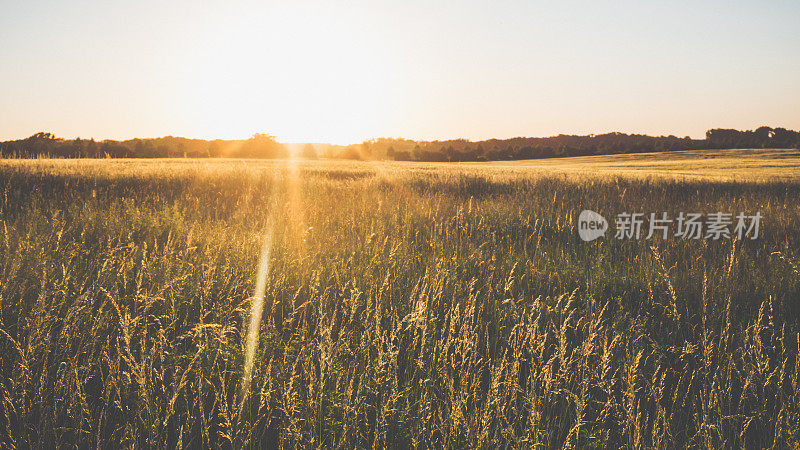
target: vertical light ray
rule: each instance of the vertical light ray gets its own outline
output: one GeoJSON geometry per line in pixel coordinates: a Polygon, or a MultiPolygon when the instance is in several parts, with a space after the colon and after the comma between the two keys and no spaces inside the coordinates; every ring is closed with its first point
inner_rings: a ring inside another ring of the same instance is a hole
{"type": "MultiPolygon", "coordinates": [[[[264,307],[264,298],[269,275],[270,261],[274,238],[274,217],[272,212],[264,232],[264,239],[259,262],[255,289],[251,301],[251,309],[245,337],[245,355],[242,383],[240,408],[244,406],[244,401],[248,396],[253,375],[253,368],[259,343],[260,326],[264,307]]],[[[289,235],[295,242],[294,248],[301,256],[304,252],[303,234],[304,228],[304,216],[302,207],[300,181],[300,173],[297,159],[293,157],[286,162],[274,162],[269,208],[277,203],[279,192],[278,185],[286,186],[286,191],[288,207],[287,214],[289,235]]]]}
{"type": "Polygon", "coordinates": [[[300,162],[296,155],[292,155],[286,162],[285,171],[284,170],[286,191],[288,203],[288,217],[291,219],[288,224],[291,234],[291,241],[293,244],[293,250],[301,261],[305,256],[305,240],[307,229],[306,219],[302,195],[300,162]]]}
{"type": "Polygon", "coordinates": [[[249,392],[250,383],[252,376],[252,371],[256,350],[258,346],[260,327],[264,303],[264,298],[269,271],[269,265],[273,239],[273,225],[271,220],[265,229],[264,239],[259,262],[257,279],[251,305],[250,320],[247,328],[247,332],[245,342],[245,353],[244,370],[242,382],[242,391],[241,400],[242,406],[249,392]]]}

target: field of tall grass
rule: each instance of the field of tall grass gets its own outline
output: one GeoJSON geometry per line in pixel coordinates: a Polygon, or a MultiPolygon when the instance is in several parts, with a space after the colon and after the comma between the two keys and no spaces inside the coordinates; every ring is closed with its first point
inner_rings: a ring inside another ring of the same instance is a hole
{"type": "Polygon", "coordinates": [[[516,167],[352,162],[132,161],[33,161],[0,162],[0,448],[480,447],[793,448],[800,446],[800,359],[800,181],[733,182],[557,173],[516,167]],[[611,219],[620,212],[759,212],[763,217],[758,240],[615,240],[613,234],[588,243],[579,239],[575,220],[582,209],[592,209],[611,219]],[[254,303],[263,304],[251,374],[245,377],[245,346],[254,303]],[[265,276],[266,292],[254,298],[258,276],[265,276]]]}

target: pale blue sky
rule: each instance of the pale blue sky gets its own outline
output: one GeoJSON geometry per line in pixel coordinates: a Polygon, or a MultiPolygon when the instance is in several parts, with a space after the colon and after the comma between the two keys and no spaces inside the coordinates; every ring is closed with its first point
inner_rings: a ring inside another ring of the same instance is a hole
{"type": "Polygon", "coordinates": [[[255,132],[271,132],[282,140],[348,143],[387,135],[423,139],[514,137],[616,131],[701,136],[708,127],[752,128],[763,124],[800,129],[800,3],[796,1],[559,1],[475,1],[453,2],[412,1],[314,2],[131,1],[0,1],[0,139],[24,137],[41,130],[65,137],[123,138],[171,135],[206,138],[244,138],[255,132]]]}

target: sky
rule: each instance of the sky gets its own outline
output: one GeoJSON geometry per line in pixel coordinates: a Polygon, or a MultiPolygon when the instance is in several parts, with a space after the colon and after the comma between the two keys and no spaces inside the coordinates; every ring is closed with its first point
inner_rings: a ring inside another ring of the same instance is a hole
{"type": "Polygon", "coordinates": [[[449,2],[427,0],[313,1],[80,1],[0,0],[0,140],[22,138],[43,130],[65,138],[121,139],[170,135],[197,138],[245,139],[258,131],[274,135],[283,142],[325,142],[347,144],[384,136],[429,140],[457,138],[473,139],[620,132],[702,137],[708,128],[753,129],[762,125],[800,129],[800,2],[793,0],[751,1],[471,1],[449,2]]]}

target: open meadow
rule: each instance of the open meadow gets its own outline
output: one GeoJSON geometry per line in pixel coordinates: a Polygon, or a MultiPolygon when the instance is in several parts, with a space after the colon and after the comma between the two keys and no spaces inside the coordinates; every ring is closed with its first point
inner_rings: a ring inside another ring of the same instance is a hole
{"type": "Polygon", "coordinates": [[[432,163],[184,159],[0,160],[0,448],[53,448],[502,447],[506,448],[621,447],[799,448],[800,444],[800,153],[796,150],[718,150],[483,163],[432,163]],[[619,213],[759,213],[763,218],[758,239],[615,239],[613,231],[590,243],[579,239],[576,221],[583,209],[595,210],[611,221],[619,213]],[[258,325],[248,340],[248,325],[258,325]]]}

